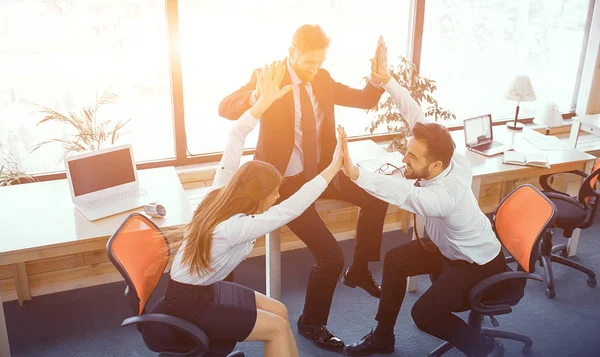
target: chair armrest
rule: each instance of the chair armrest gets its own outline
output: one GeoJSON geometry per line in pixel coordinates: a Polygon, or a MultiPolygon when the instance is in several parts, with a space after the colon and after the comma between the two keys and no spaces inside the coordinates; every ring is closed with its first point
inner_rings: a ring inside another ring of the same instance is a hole
{"type": "Polygon", "coordinates": [[[545,192],[545,194],[549,199],[554,200],[566,202],[571,204],[574,206],[578,207],[579,209],[586,210],[586,207],[582,204],[575,198],[561,194],[558,194],[550,192],[545,192]]]}
{"type": "Polygon", "coordinates": [[[529,279],[543,282],[543,278],[535,274],[518,271],[508,271],[496,274],[484,279],[475,285],[469,292],[469,301],[473,309],[484,315],[496,315],[509,313],[512,311],[512,307],[506,304],[490,306],[485,305],[480,301],[489,288],[505,281],[516,279],[529,279]]]}
{"type": "Polygon", "coordinates": [[[551,187],[548,181],[548,179],[556,175],[563,174],[573,174],[578,175],[585,179],[588,175],[585,173],[579,170],[571,170],[573,171],[568,171],[555,173],[546,175],[541,175],[539,178],[539,182],[543,190],[544,191],[551,192],[564,195],[569,196],[568,194],[557,190],[551,187]]]}
{"type": "Polygon", "coordinates": [[[195,356],[201,351],[207,351],[209,348],[209,341],[207,335],[198,327],[192,323],[183,319],[177,317],[164,314],[151,314],[145,314],[138,316],[129,317],[122,322],[121,326],[126,326],[132,324],[151,322],[163,323],[173,327],[187,334],[191,338],[193,339],[196,345],[195,349],[190,353],[186,353],[186,355],[195,356]]]}

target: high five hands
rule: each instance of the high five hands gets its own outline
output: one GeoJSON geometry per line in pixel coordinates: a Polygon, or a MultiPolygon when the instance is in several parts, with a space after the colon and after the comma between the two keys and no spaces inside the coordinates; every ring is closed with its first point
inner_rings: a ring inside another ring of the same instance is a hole
{"type": "Polygon", "coordinates": [[[379,84],[385,85],[391,80],[391,76],[388,71],[387,54],[387,48],[383,39],[380,35],[374,58],[371,59],[371,72],[370,76],[372,81],[379,84]]]}
{"type": "Polygon", "coordinates": [[[337,128],[338,134],[338,144],[335,151],[334,156],[334,160],[339,159],[341,162],[340,166],[343,170],[344,174],[353,180],[358,179],[359,173],[358,166],[354,165],[350,157],[347,144],[347,138],[345,130],[340,124],[337,128]],[[341,158],[338,158],[337,155],[341,156],[341,158]]]}

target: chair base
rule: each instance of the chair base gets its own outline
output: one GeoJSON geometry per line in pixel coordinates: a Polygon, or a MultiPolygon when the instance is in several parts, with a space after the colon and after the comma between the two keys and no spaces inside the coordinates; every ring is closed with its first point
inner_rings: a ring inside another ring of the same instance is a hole
{"type": "Polygon", "coordinates": [[[552,246],[552,232],[548,231],[545,235],[541,243],[541,254],[538,259],[539,263],[544,269],[544,273],[543,277],[546,288],[547,298],[555,298],[555,287],[552,269],[552,262],[557,263],[575,269],[588,275],[587,285],[591,287],[595,287],[597,283],[595,273],[588,268],[578,263],[567,258],[568,256],[567,246],[563,244],[552,246]]]}
{"type": "MultiPolygon", "coordinates": [[[[468,322],[469,326],[478,331],[484,336],[498,338],[507,339],[522,342],[524,346],[522,351],[525,356],[531,356],[533,341],[530,337],[512,332],[491,328],[481,327],[483,316],[480,315],[471,311],[468,317],[468,322]]],[[[454,348],[449,342],[445,342],[428,354],[428,357],[439,357],[454,348]]]]}

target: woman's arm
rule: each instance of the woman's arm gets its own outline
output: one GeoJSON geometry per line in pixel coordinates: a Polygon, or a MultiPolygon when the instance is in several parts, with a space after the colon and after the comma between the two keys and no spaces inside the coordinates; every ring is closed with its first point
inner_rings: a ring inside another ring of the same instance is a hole
{"type": "Polygon", "coordinates": [[[280,98],[292,89],[291,84],[279,89],[279,84],[284,73],[285,68],[281,61],[272,65],[265,66],[258,76],[258,85],[261,90],[261,97],[246,111],[242,115],[238,120],[234,122],[229,134],[223,155],[216,172],[212,187],[217,188],[226,185],[239,167],[241,158],[243,151],[246,137],[255,127],[258,120],[269,107],[272,103],[280,98]]]}

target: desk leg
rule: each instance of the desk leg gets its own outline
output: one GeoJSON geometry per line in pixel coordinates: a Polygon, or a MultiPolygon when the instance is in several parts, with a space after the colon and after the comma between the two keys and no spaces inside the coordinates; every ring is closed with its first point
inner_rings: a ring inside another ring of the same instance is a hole
{"type": "Polygon", "coordinates": [[[272,298],[279,300],[281,299],[281,252],[280,229],[277,229],[267,234],[266,239],[266,295],[272,298]]]}
{"type": "MultiPolygon", "coordinates": [[[[579,229],[575,229],[570,239],[568,239],[567,248],[568,256],[575,256],[577,251],[581,230],[579,229]]],[[[587,174],[591,173],[593,165],[593,161],[587,162],[584,171],[587,174]]],[[[582,178],[580,182],[580,186],[583,183],[584,179],[582,178]]],[[[563,190],[563,192],[567,192],[565,186],[565,190],[563,190]]]]}
{"type": "Polygon", "coordinates": [[[578,140],[581,123],[577,121],[573,121],[573,122],[570,133],[569,140],[569,146],[572,148],[576,148],[576,147],[578,140]]]}
{"type": "Polygon", "coordinates": [[[21,263],[11,264],[11,266],[13,277],[15,283],[15,287],[18,299],[19,306],[22,306],[25,301],[31,300],[31,294],[27,275],[26,266],[23,262],[21,263]]]}
{"type": "Polygon", "coordinates": [[[7,329],[4,312],[2,301],[1,292],[0,295],[0,309],[0,357],[10,357],[10,353],[9,342],[7,333],[7,329]]]}

